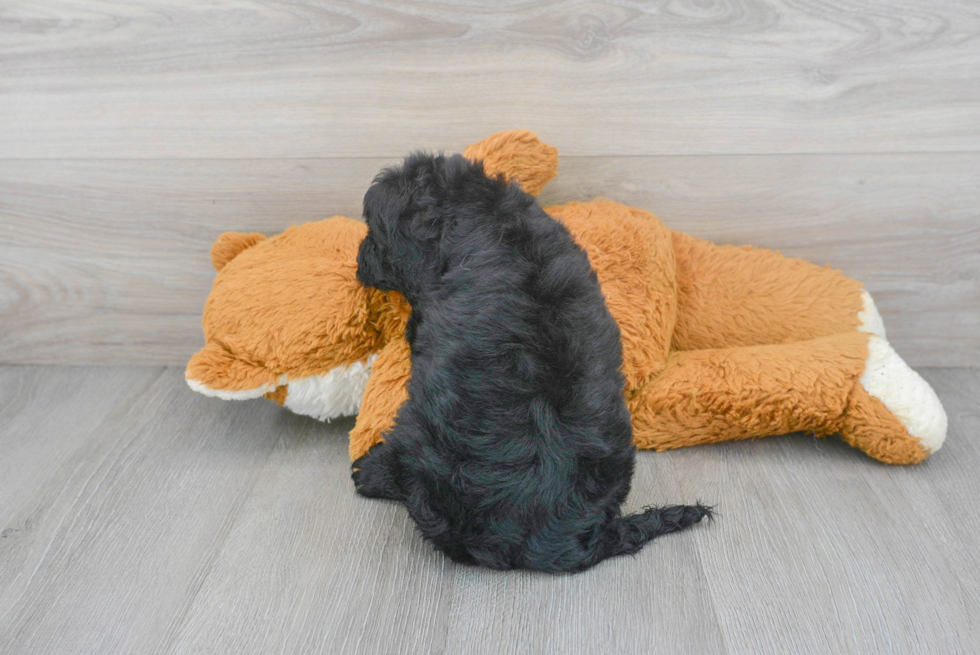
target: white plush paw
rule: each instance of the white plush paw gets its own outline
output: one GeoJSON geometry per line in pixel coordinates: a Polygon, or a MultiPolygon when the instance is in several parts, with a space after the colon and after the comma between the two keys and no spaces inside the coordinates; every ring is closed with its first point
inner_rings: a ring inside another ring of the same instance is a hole
{"type": "Polygon", "coordinates": [[[931,453],[939,449],[945,439],[948,423],[946,414],[938,397],[930,385],[901,358],[885,339],[873,334],[868,339],[868,355],[865,371],[859,381],[869,394],[883,402],[912,436],[918,438],[923,447],[931,453]]]}
{"type": "Polygon", "coordinates": [[[857,328],[860,331],[877,335],[883,339],[887,338],[882,318],[879,313],[875,305],[872,297],[866,290],[862,290],[862,308],[858,314],[859,324],[857,328]]]}

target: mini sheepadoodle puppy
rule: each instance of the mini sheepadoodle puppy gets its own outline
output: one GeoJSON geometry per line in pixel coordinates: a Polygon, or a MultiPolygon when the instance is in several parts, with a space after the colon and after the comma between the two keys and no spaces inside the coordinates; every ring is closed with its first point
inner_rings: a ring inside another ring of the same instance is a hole
{"type": "Polygon", "coordinates": [[[358,253],[358,279],[367,286],[402,292],[413,308],[406,330],[413,364],[408,397],[386,439],[353,464],[353,478],[358,494],[403,501],[424,536],[455,560],[500,569],[523,568],[554,572],[584,570],[608,557],[635,552],[654,537],[685,528],[711,514],[704,505],[651,508],[639,514],[622,516],[620,506],[629,493],[635,458],[630,416],[623,397],[620,334],[586,255],[565,228],[516,185],[485,175],[482,166],[458,155],[447,157],[419,153],[408,156],[402,166],[382,170],[364,197],[364,213],[370,230],[358,253]]]}

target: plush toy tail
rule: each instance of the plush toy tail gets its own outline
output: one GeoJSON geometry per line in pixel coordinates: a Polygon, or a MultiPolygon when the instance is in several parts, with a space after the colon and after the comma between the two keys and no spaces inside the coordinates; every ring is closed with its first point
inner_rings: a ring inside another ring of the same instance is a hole
{"type": "Polygon", "coordinates": [[[621,517],[607,524],[602,533],[598,542],[594,560],[589,565],[595,564],[609,557],[636,553],[647,543],[656,537],[681,530],[700,522],[704,518],[712,519],[712,508],[699,503],[695,505],[677,505],[658,508],[654,507],[648,508],[642,513],[621,517]]]}

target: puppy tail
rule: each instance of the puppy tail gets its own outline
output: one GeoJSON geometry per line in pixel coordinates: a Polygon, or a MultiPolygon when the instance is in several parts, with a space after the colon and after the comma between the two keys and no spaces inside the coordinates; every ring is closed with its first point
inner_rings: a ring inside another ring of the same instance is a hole
{"type": "Polygon", "coordinates": [[[678,505],[648,508],[642,513],[622,517],[607,523],[603,531],[596,563],[609,557],[636,553],[649,541],[659,536],[687,528],[699,522],[704,518],[712,519],[712,508],[700,503],[693,505],[678,505]]]}

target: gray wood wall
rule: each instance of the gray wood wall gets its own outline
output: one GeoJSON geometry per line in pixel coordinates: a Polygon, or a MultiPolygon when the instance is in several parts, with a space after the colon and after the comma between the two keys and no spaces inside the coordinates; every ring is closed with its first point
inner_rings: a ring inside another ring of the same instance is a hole
{"type": "Polygon", "coordinates": [[[39,1],[0,4],[0,363],[183,363],[202,343],[198,318],[213,277],[207,254],[213,238],[226,229],[277,232],[292,224],[339,214],[359,216],[360,199],[376,169],[415,147],[457,149],[497,130],[527,126],[561,150],[561,177],[546,190],[544,203],[604,196],[652,210],[672,227],[721,242],[756,244],[837,267],[864,281],[877,300],[894,346],[914,365],[980,365],[980,5],[975,1],[780,0],[564,1],[459,3],[392,0],[115,2],[39,1]]]}

